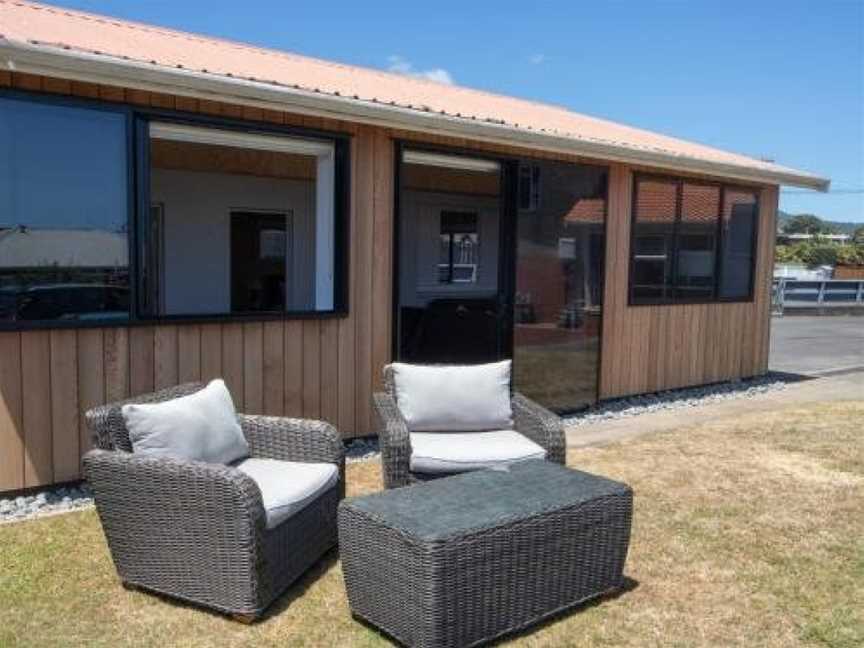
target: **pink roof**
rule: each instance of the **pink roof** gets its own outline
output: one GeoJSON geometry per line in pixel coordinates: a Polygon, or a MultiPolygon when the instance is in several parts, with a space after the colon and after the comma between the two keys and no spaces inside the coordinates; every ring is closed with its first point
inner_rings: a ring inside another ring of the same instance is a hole
{"type": "Polygon", "coordinates": [[[18,44],[57,51],[80,52],[148,64],[167,72],[192,71],[223,78],[251,80],[279,87],[293,88],[371,103],[397,106],[425,113],[496,124],[519,130],[542,134],[552,134],[576,141],[597,143],[738,167],[746,170],[796,174],[806,179],[814,176],[744,156],[569,111],[564,108],[372,69],[356,67],[259,47],[19,0],[0,0],[0,43],[18,44]]]}

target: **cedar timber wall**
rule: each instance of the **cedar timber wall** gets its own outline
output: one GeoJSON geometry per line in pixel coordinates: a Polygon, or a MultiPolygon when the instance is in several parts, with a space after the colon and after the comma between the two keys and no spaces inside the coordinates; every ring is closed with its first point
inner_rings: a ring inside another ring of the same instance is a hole
{"type": "Polygon", "coordinates": [[[604,164],[610,166],[605,301],[600,397],[604,398],[760,374],[767,370],[770,281],[777,197],[776,186],[761,191],[759,246],[754,303],[628,307],[627,292],[631,175],[626,165],[397,130],[180,96],[0,71],[0,87],[178,110],[241,119],[337,131],[351,134],[349,312],[346,317],[197,324],[134,325],[93,328],[0,332],[0,493],[80,478],[80,457],[92,444],[81,413],[89,407],[183,382],[224,377],[239,411],[324,419],[335,425],[346,438],[374,434],[370,400],[391,353],[394,139],[410,140],[504,154],[604,164]]]}

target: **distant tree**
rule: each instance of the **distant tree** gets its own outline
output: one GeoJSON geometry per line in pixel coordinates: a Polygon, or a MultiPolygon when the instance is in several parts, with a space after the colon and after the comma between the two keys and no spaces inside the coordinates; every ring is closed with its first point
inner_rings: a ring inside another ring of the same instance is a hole
{"type": "Polygon", "coordinates": [[[837,262],[840,263],[850,265],[864,265],[864,244],[856,244],[854,245],[843,245],[838,247],[837,252],[837,262]]]}
{"type": "Polygon", "coordinates": [[[857,227],[854,231],[852,235],[852,239],[856,244],[864,245],[864,225],[862,225],[857,227]]]}
{"type": "Polygon", "coordinates": [[[817,266],[827,265],[832,266],[836,264],[837,260],[839,246],[830,244],[817,244],[813,246],[809,256],[808,265],[816,267],[817,266]]]}
{"type": "Polygon", "coordinates": [[[796,251],[797,246],[783,245],[775,245],[775,262],[780,263],[793,263],[800,262],[800,260],[797,256],[796,251]]]}
{"type": "Polygon", "coordinates": [[[813,235],[833,233],[833,229],[816,216],[811,214],[799,214],[789,219],[784,226],[783,231],[790,234],[809,234],[813,235]]]}

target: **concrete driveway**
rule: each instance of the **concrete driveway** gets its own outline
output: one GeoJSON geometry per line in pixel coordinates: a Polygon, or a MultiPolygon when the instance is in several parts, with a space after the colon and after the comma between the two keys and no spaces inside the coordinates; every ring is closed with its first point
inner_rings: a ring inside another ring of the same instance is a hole
{"type": "Polygon", "coordinates": [[[770,370],[809,375],[824,375],[856,368],[864,370],[864,316],[799,316],[772,317],[770,370]]]}

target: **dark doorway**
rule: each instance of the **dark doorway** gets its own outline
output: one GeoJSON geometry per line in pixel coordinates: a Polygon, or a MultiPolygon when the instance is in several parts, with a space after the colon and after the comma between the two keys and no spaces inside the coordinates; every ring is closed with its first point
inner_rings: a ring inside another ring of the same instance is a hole
{"type": "Polygon", "coordinates": [[[249,212],[231,212],[231,295],[233,312],[281,311],[285,309],[286,297],[287,235],[286,214],[249,212]]]}
{"type": "Polygon", "coordinates": [[[509,357],[512,304],[508,268],[512,268],[512,252],[508,248],[510,227],[501,190],[505,168],[496,161],[456,155],[405,149],[400,152],[397,234],[398,274],[396,282],[396,356],[400,361],[422,363],[478,363],[509,357]]]}

